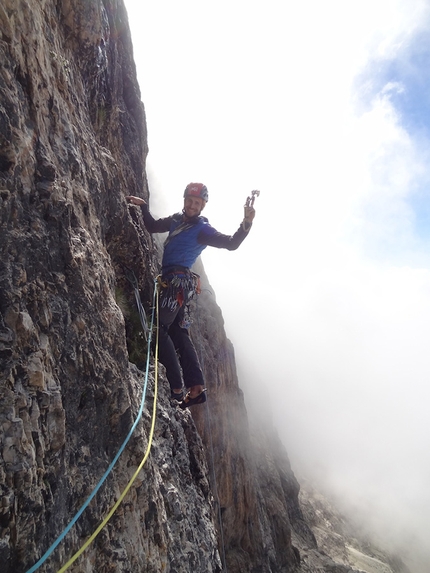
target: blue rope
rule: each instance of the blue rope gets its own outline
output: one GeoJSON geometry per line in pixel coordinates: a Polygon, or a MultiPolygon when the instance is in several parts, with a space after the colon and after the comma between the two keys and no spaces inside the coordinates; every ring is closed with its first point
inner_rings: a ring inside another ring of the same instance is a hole
{"type": "Polygon", "coordinates": [[[142,415],[145,401],[149,372],[150,350],[152,333],[154,325],[155,305],[155,300],[157,288],[157,284],[155,283],[152,314],[151,321],[151,326],[149,332],[148,348],[144,386],[141,403],[137,417],[127,436],[115,457],[102,477],[90,495],[68,525],[54,543],[49,548],[45,553],[26,573],[33,573],[45,562],[55,549],[61,542],[76,522],[94,497],[112,470],[132,435],[142,415]]]}

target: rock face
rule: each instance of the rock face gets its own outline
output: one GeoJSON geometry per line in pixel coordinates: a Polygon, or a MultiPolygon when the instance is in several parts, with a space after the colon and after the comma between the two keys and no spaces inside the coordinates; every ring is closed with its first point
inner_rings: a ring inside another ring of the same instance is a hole
{"type": "Polygon", "coordinates": [[[319,547],[337,563],[352,567],[354,571],[358,570],[368,573],[410,573],[408,568],[399,557],[381,550],[369,536],[362,532],[358,526],[351,523],[351,519],[347,519],[329,499],[319,491],[307,479],[302,479],[299,500],[305,520],[311,527],[314,533],[319,547]]]}
{"type": "Polygon", "coordinates": [[[204,368],[209,394],[207,406],[184,412],[170,404],[162,367],[157,379],[152,358],[146,370],[146,343],[134,302],[134,290],[126,274],[133,269],[144,305],[150,315],[158,263],[157,247],[140,225],[140,214],[126,205],[125,194],[136,194],[148,199],[145,163],[147,148],[145,116],[136,77],[126,13],[122,0],[12,0],[0,0],[0,197],[1,201],[0,322],[0,570],[4,573],[20,573],[31,570],[110,573],[131,572],[238,572],[351,571],[318,551],[316,539],[304,518],[299,503],[299,486],[276,434],[270,427],[251,430],[237,377],[233,349],[224,331],[221,313],[207,284],[195,311],[194,335],[204,368]],[[97,492],[58,544],[53,547],[97,486],[97,492]],[[106,516],[128,486],[125,498],[107,522],[106,516]],[[105,472],[121,448],[123,452],[107,478],[105,472]],[[150,444],[154,399],[156,404],[154,435],[150,444]],[[79,549],[97,531],[96,537],[78,556],[79,549]],[[150,446],[150,454],[142,470],[137,472],[150,446]]]}

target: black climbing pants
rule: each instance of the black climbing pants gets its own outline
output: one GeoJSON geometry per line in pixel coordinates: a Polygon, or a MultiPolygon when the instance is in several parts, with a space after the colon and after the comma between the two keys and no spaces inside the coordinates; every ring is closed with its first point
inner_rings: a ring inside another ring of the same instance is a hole
{"type": "Polygon", "coordinates": [[[158,357],[160,362],[165,366],[166,373],[171,389],[182,389],[182,378],[186,387],[189,388],[196,385],[204,385],[203,374],[200,365],[195,347],[189,335],[188,328],[181,326],[184,319],[184,305],[175,307],[173,311],[169,305],[163,306],[163,289],[160,294],[158,318],[159,330],[158,338],[159,342],[158,357]]]}

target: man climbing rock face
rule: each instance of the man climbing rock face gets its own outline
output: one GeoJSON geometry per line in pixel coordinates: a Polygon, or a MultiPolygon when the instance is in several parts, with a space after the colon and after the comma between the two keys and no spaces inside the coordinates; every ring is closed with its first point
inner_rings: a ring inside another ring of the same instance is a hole
{"type": "Polygon", "coordinates": [[[186,188],[184,194],[184,206],[182,212],[165,218],[156,219],[150,214],[148,206],[143,199],[135,196],[126,196],[127,202],[141,207],[144,223],[150,233],[169,233],[164,245],[161,275],[158,317],[159,331],[159,359],[166,369],[166,373],[171,389],[171,396],[182,408],[206,402],[206,391],[202,372],[195,348],[189,335],[189,301],[199,293],[199,277],[191,271],[191,267],[204,249],[208,246],[236,250],[250,231],[255,214],[253,205],[255,190],[244,206],[244,218],[238,230],[232,236],[223,234],[214,229],[201,214],[208,200],[208,192],[206,186],[201,183],[190,183],[186,188]],[[187,390],[184,397],[183,382],[187,390]]]}

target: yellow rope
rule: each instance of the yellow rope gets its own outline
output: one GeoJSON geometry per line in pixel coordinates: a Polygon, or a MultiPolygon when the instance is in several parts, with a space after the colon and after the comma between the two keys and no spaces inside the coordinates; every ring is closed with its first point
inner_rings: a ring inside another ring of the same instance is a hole
{"type": "Polygon", "coordinates": [[[109,521],[121,503],[143,467],[149,455],[152,443],[155,425],[157,394],[158,386],[157,382],[158,376],[158,288],[156,301],[157,307],[157,330],[155,354],[155,365],[154,376],[155,380],[154,391],[154,399],[152,420],[147,449],[143,458],[140,464],[117,501],[108,514],[91,536],[84,544],[57,573],[62,573],[68,569],[73,563],[85,550],[92,542],[109,521]]]}

